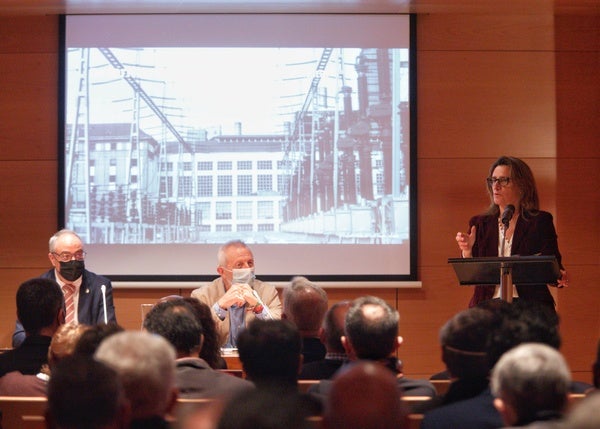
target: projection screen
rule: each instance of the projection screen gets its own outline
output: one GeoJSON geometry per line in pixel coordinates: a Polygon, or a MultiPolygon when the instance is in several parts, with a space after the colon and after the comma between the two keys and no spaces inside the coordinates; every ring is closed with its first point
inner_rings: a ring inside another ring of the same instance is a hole
{"type": "Polygon", "coordinates": [[[118,281],[205,281],[216,277],[217,249],[225,242],[238,238],[249,244],[255,256],[257,277],[273,281],[284,281],[301,274],[313,280],[344,284],[366,282],[383,286],[416,280],[415,59],[414,16],[406,15],[225,14],[219,15],[80,15],[63,17],[61,31],[63,37],[61,75],[64,103],[61,119],[60,154],[59,225],[76,230],[86,244],[88,268],[118,281]]]}

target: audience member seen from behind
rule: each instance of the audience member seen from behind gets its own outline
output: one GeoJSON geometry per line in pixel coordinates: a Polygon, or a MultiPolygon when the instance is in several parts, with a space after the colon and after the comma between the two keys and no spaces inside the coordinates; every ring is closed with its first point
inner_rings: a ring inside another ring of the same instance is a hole
{"type": "Polygon", "coordinates": [[[117,372],[125,390],[125,394],[131,405],[132,415],[131,429],[141,429],[168,428],[167,417],[173,410],[177,400],[177,389],[175,385],[175,360],[176,356],[174,348],[161,336],[141,331],[125,331],[110,336],[101,342],[95,355],[96,359],[106,364],[117,372]]]}
{"type": "Polygon", "coordinates": [[[299,379],[330,379],[348,358],[345,349],[341,342],[341,338],[344,334],[345,317],[350,306],[350,301],[345,300],[333,304],[326,313],[324,319],[322,328],[320,332],[320,338],[326,349],[326,354],[324,359],[308,363],[304,363],[300,372],[299,379]]]}
{"type": "Polygon", "coordinates": [[[571,380],[570,371],[565,360],[557,350],[544,344],[534,343],[524,343],[506,352],[495,365],[491,375],[491,384],[492,392],[495,397],[494,404],[502,416],[506,426],[540,428],[553,428],[558,427],[557,423],[562,417],[567,407],[569,390],[571,380]]]}
{"type": "Polygon", "coordinates": [[[277,392],[267,389],[260,389],[250,395],[244,394],[238,396],[228,403],[222,413],[217,429],[315,429],[310,420],[311,416],[306,417],[306,411],[293,395],[281,395],[277,392]]]}
{"type": "MultiPolygon", "coordinates": [[[[458,313],[447,321],[440,330],[441,359],[446,366],[451,383],[445,395],[436,398],[429,404],[424,404],[423,410],[446,405],[459,401],[475,397],[485,392],[489,387],[489,375],[491,368],[489,363],[488,352],[495,326],[499,323],[498,318],[493,312],[480,308],[474,307],[458,313]]],[[[489,392],[485,395],[489,397],[489,392]]]]}
{"type": "Polygon", "coordinates": [[[43,366],[47,365],[48,357],[48,350],[53,336],[57,330],[64,322],[63,296],[56,282],[48,279],[35,278],[22,283],[18,289],[16,296],[17,316],[25,330],[26,338],[19,346],[0,355],[0,395],[11,396],[46,396],[46,385],[45,381],[37,377],[43,366]]]}
{"type": "Polygon", "coordinates": [[[182,299],[192,306],[195,314],[203,329],[203,342],[200,350],[199,357],[206,361],[213,369],[227,369],[227,363],[221,355],[221,351],[218,334],[215,322],[213,318],[211,308],[207,305],[191,297],[186,297],[182,299]]]}
{"type": "Polygon", "coordinates": [[[36,278],[25,281],[17,290],[16,298],[17,316],[25,331],[26,338],[21,345],[0,355],[0,376],[12,371],[18,371],[24,374],[35,375],[47,361],[48,350],[52,337],[60,325],[64,323],[63,295],[57,283],[51,279],[36,278]]]}
{"type": "Polygon", "coordinates": [[[131,412],[130,407],[125,395],[122,384],[116,372],[104,364],[85,356],[69,356],[57,363],[54,368],[52,377],[48,384],[48,405],[46,413],[46,423],[48,428],[59,429],[124,429],[129,427],[131,412]]]}
{"type": "MultiPolygon", "coordinates": [[[[478,303],[476,307],[491,312],[494,316],[494,321],[491,326],[490,339],[487,355],[490,370],[505,352],[521,344],[527,342],[535,342],[544,343],[556,349],[560,346],[560,337],[558,331],[558,317],[554,309],[535,301],[521,300],[510,303],[500,300],[489,300],[478,303]]],[[[457,427],[464,429],[487,429],[499,428],[504,426],[501,416],[494,406],[494,398],[490,389],[488,388],[472,398],[460,400],[438,407],[426,412],[421,426],[422,429],[453,429],[457,427]]]]}
{"type": "MultiPolygon", "coordinates": [[[[401,363],[396,356],[396,352],[402,341],[402,337],[398,336],[399,320],[399,313],[383,300],[372,296],[366,296],[354,300],[345,318],[345,335],[341,339],[350,361],[363,360],[376,361],[382,363],[397,377],[398,389],[408,396],[421,396],[434,397],[436,393],[435,387],[427,380],[408,379],[404,377],[401,363]]],[[[321,380],[318,384],[310,387],[309,391],[325,398],[330,392],[332,380],[321,380]]],[[[344,371],[345,364],[338,371],[344,371]]]]}
{"type": "Polygon", "coordinates": [[[375,362],[367,361],[358,361],[345,370],[337,374],[333,380],[331,391],[327,399],[323,419],[323,429],[385,429],[390,428],[401,429],[407,427],[407,410],[401,402],[401,396],[398,392],[396,378],[387,368],[375,362]]]}
{"type": "Polygon", "coordinates": [[[227,348],[236,348],[239,332],[253,320],[257,318],[262,320],[277,319],[281,318],[281,304],[277,291],[274,286],[256,279],[254,274],[255,264],[253,253],[245,243],[236,239],[225,244],[219,249],[217,257],[218,261],[217,271],[220,276],[212,282],[193,291],[191,296],[211,307],[219,336],[221,346],[227,348]]]}
{"type": "MultiPolygon", "coordinates": [[[[85,259],[86,253],[81,239],[74,231],[63,229],[54,234],[49,241],[49,250],[48,257],[53,268],[40,276],[56,281],[66,295],[68,288],[73,288],[73,310],[67,309],[66,315],[66,323],[80,323],[90,325],[105,322],[105,315],[107,321],[116,322],[115,312],[112,293],[112,285],[110,280],[85,269],[85,259]],[[106,307],[104,307],[104,299],[102,291],[104,285],[106,307]]],[[[26,338],[22,325],[17,321],[12,343],[14,348],[26,338]]]]}
{"type": "Polygon", "coordinates": [[[199,357],[206,361],[213,369],[227,369],[227,363],[221,354],[221,349],[217,331],[212,312],[209,306],[191,297],[183,297],[179,295],[170,295],[162,298],[157,302],[172,301],[177,301],[181,305],[187,304],[192,307],[195,317],[202,327],[203,333],[203,340],[200,352],[199,357]]]}
{"type": "MultiPolygon", "coordinates": [[[[558,287],[568,286],[568,278],[561,261],[561,255],[558,248],[557,237],[551,214],[539,209],[539,200],[534,177],[530,167],[523,161],[515,157],[502,156],[493,163],[489,171],[489,176],[486,180],[490,203],[488,210],[483,214],[472,217],[469,222],[469,231],[457,233],[456,240],[464,258],[474,257],[503,256],[518,255],[522,256],[539,255],[555,255],[558,261],[562,276],[557,282],[558,287]],[[508,206],[514,206],[514,212],[505,231],[502,221],[508,206]],[[505,254],[500,254],[502,248],[505,254]],[[500,245],[504,239],[504,246],[500,245]]],[[[554,310],[554,300],[547,285],[514,285],[513,298],[539,301],[554,310]]],[[[479,285],[474,287],[474,293],[468,306],[473,306],[482,301],[500,297],[500,286],[486,285],[479,285]]]]}
{"type": "Polygon", "coordinates": [[[286,320],[255,320],[244,330],[240,333],[238,345],[239,356],[246,378],[254,383],[258,390],[267,390],[275,392],[282,397],[290,397],[304,409],[307,416],[320,414],[322,410],[320,401],[310,395],[298,393],[298,375],[302,361],[301,350],[301,338],[296,326],[286,320]]]}
{"type": "Polygon", "coordinates": [[[71,356],[75,353],[75,349],[82,335],[91,328],[90,326],[81,324],[77,325],[73,324],[64,324],[59,327],[53,336],[48,351],[48,374],[50,374],[54,366],[61,360],[67,357],[71,356]]]}
{"type": "Polygon", "coordinates": [[[91,328],[86,325],[62,324],[58,328],[53,335],[47,353],[47,364],[43,364],[39,373],[35,375],[24,375],[16,371],[10,373],[0,378],[0,395],[15,396],[46,396],[47,388],[47,384],[53,369],[59,361],[74,354],[74,350],[77,342],[82,333],[91,328]]]}
{"type": "MultiPolygon", "coordinates": [[[[557,350],[560,349],[562,340],[560,334],[558,314],[547,306],[535,301],[519,300],[507,306],[507,314],[502,320],[501,333],[492,343],[493,362],[496,362],[505,351],[521,343],[532,342],[543,343],[557,350]]],[[[571,381],[570,393],[585,393],[594,387],[589,382],[571,381]]]]}
{"type": "Polygon", "coordinates": [[[307,363],[323,359],[326,353],[326,349],[320,339],[320,332],[324,317],[328,307],[328,300],[326,292],[320,287],[307,279],[306,277],[299,276],[293,278],[289,284],[284,288],[282,296],[283,302],[282,318],[290,321],[295,324],[299,331],[303,342],[302,354],[304,363],[307,363]]]}
{"type": "Polygon", "coordinates": [[[74,354],[93,357],[101,342],[106,338],[114,334],[124,331],[124,328],[114,322],[110,322],[107,324],[102,323],[91,326],[81,334],[75,346],[74,354]]]}
{"type": "Polygon", "coordinates": [[[169,341],[176,351],[176,384],[181,398],[228,399],[236,393],[251,390],[255,387],[249,381],[220,372],[211,368],[205,361],[198,357],[203,341],[202,327],[194,315],[192,306],[181,300],[170,300],[156,304],[147,315],[144,321],[144,327],[148,332],[160,335],[169,341]]]}

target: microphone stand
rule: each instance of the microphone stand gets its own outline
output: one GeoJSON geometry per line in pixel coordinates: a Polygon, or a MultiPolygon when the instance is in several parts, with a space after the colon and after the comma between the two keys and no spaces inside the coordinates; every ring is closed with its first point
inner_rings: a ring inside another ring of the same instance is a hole
{"type": "MultiPolygon", "coordinates": [[[[500,269],[501,270],[500,275],[501,280],[500,287],[500,298],[508,303],[512,302],[513,295],[512,274],[512,269],[510,265],[502,261],[500,269]]],[[[501,257],[505,257],[504,256],[506,237],[506,232],[508,228],[508,221],[506,224],[502,221],[501,253],[501,257]]]]}

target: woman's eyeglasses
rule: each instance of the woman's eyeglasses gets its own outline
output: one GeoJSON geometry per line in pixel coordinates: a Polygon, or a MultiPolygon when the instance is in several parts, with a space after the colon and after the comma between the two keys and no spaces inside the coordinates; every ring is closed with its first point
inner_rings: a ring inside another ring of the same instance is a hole
{"type": "Polygon", "coordinates": [[[509,184],[511,179],[508,177],[497,177],[499,178],[493,177],[488,177],[487,179],[486,177],[487,184],[491,187],[495,186],[498,182],[502,188],[509,184]]]}

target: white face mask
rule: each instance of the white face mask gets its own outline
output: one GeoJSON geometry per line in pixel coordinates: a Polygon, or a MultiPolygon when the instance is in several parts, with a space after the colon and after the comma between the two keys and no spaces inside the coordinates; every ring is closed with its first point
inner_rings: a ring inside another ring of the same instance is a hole
{"type": "Polygon", "coordinates": [[[255,277],[253,268],[244,268],[240,269],[232,269],[232,277],[233,275],[232,284],[238,283],[251,285],[255,277]]]}

